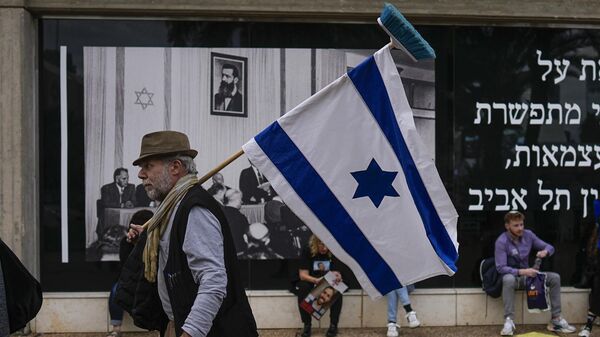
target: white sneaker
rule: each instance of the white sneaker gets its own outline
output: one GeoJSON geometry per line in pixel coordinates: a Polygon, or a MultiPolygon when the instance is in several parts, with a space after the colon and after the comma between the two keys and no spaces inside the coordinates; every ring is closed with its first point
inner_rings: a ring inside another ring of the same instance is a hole
{"type": "Polygon", "coordinates": [[[579,332],[578,336],[583,337],[589,337],[591,335],[591,331],[584,326],[584,328],[579,332]]]}
{"type": "Polygon", "coordinates": [[[391,322],[387,324],[388,331],[387,329],[387,337],[397,337],[398,335],[398,328],[400,328],[400,326],[395,323],[391,322]]]}
{"type": "Polygon", "coordinates": [[[575,327],[568,324],[568,323],[564,318],[560,317],[559,319],[555,320],[556,319],[551,320],[549,324],[547,325],[547,329],[550,331],[564,333],[572,333],[576,331],[575,327]]]}
{"type": "Polygon", "coordinates": [[[420,326],[420,322],[418,319],[415,311],[412,311],[408,313],[405,316],[408,322],[408,326],[411,328],[415,328],[419,326],[420,326]]]}
{"type": "Polygon", "coordinates": [[[500,334],[503,336],[511,336],[513,335],[515,330],[515,326],[513,320],[509,317],[507,317],[504,324],[503,329],[502,329],[500,334]]]}

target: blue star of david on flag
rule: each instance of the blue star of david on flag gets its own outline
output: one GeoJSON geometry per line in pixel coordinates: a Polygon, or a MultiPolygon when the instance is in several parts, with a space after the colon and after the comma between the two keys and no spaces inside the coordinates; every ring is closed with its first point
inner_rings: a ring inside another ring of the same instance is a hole
{"type": "Polygon", "coordinates": [[[398,197],[399,195],[392,185],[393,182],[398,172],[390,171],[383,171],[375,159],[372,159],[367,169],[362,171],[351,172],[351,174],[358,183],[357,188],[352,199],[363,197],[369,197],[373,204],[378,208],[385,196],[398,197]]]}

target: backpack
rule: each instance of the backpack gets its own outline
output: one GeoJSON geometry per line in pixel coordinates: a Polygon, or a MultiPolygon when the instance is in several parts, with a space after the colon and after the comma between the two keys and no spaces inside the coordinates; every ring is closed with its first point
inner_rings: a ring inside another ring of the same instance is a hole
{"type": "Polygon", "coordinates": [[[494,257],[484,258],[481,262],[479,270],[480,272],[480,278],[482,282],[482,288],[486,294],[494,298],[499,298],[502,293],[502,277],[497,271],[494,257]]]}

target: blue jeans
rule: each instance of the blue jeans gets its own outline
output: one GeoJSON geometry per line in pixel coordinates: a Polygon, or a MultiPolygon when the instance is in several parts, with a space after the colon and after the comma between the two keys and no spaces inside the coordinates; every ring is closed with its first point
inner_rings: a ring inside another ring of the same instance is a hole
{"type": "Polygon", "coordinates": [[[115,283],[112,288],[110,293],[108,306],[109,304],[110,324],[113,326],[120,326],[122,323],[123,317],[123,313],[124,315],[123,309],[114,303],[114,299],[118,283],[115,283]]]}
{"type": "Polygon", "coordinates": [[[411,293],[415,286],[409,285],[404,287],[394,290],[389,293],[385,295],[387,299],[388,308],[387,312],[388,318],[388,322],[397,322],[397,317],[398,301],[399,299],[403,306],[410,304],[409,291],[410,289],[411,293]]]}

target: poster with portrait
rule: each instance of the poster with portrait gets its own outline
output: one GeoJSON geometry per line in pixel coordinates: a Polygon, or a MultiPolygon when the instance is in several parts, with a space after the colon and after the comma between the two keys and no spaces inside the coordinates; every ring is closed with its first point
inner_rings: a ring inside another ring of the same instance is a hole
{"type": "Polygon", "coordinates": [[[244,92],[247,92],[247,58],[233,55],[229,55],[218,53],[211,53],[211,72],[212,76],[211,95],[212,99],[211,106],[211,114],[216,115],[242,117],[248,117],[247,102],[247,97],[244,92]]]}
{"type": "MultiPolygon", "coordinates": [[[[118,259],[118,245],[135,213],[142,210],[155,210],[156,203],[148,196],[132,162],[139,156],[141,138],[147,133],[162,130],[176,130],[188,135],[191,147],[199,152],[195,161],[200,176],[211,170],[275,120],[347,72],[372,54],[373,50],[296,49],[274,48],[155,48],[133,47],[84,47],[85,224],[87,261],[112,261],[118,259]]],[[[243,155],[202,185],[221,205],[229,223],[239,259],[298,259],[312,234],[307,226],[282,202],[263,175],[243,155]]],[[[411,101],[426,109],[414,108],[415,123],[426,144],[434,144],[435,127],[434,96],[417,85],[411,93],[411,101]]],[[[398,50],[391,53],[406,87],[411,83],[419,84],[434,83],[434,64],[432,60],[415,63],[398,50]]]]}
{"type": "Polygon", "coordinates": [[[317,284],[302,302],[300,302],[300,307],[307,312],[312,315],[315,319],[320,320],[322,317],[332,305],[336,301],[337,301],[348,288],[348,286],[338,278],[334,272],[328,272],[317,284]]]}

